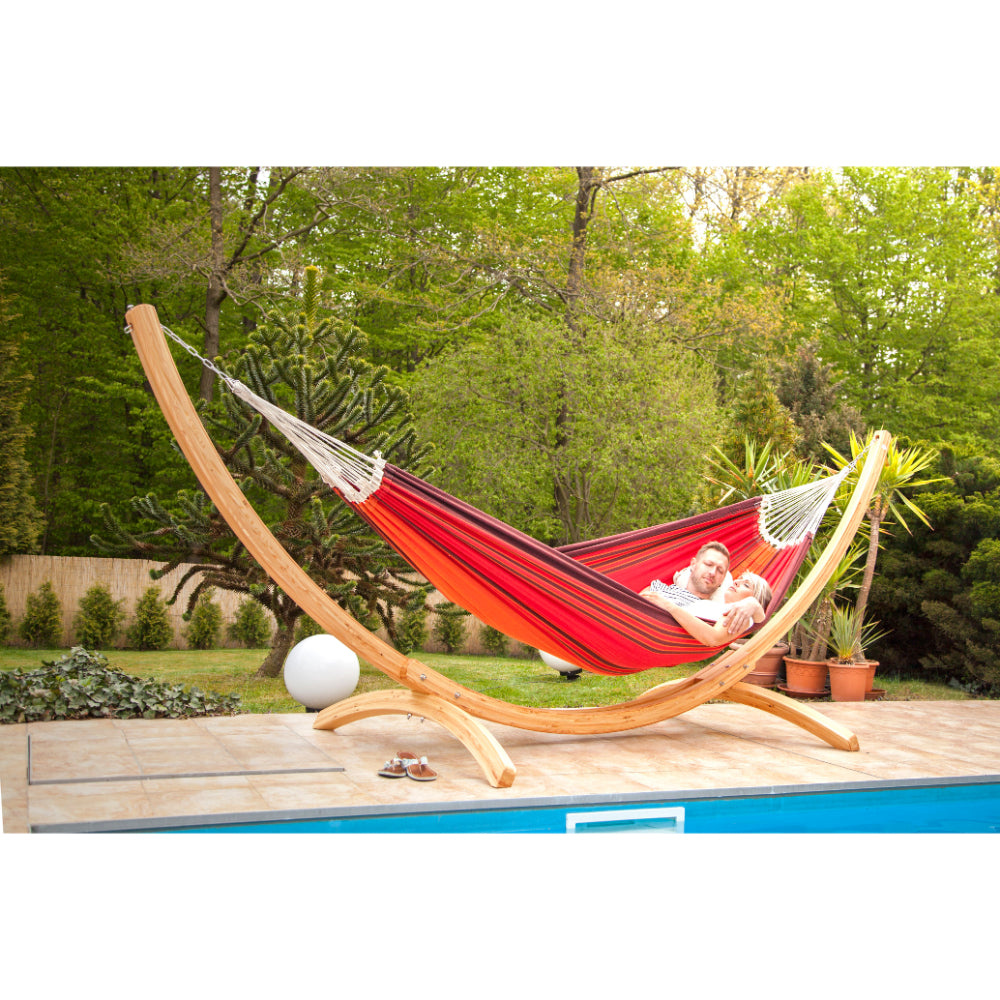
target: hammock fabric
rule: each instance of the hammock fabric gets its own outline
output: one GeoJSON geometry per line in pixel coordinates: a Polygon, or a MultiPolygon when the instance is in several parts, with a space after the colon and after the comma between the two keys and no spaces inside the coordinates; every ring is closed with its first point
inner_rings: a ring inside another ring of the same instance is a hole
{"type": "Polygon", "coordinates": [[[707,647],[693,638],[666,612],[637,594],[655,577],[667,578],[688,564],[703,543],[718,539],[730,549],[733,576],[747,570],[763,575],[772,587],[774,609],[790,585],[812,541],[810,532],[795,544],[776,549],[759,534],[760,497],[691,518],[555,550],[394,466],[384,465],[380,484],[365,500],[352,503],[357,513],[449,599],[505,634],[598,674],[620,675],[702,659],[727,646],[707,647]]]}

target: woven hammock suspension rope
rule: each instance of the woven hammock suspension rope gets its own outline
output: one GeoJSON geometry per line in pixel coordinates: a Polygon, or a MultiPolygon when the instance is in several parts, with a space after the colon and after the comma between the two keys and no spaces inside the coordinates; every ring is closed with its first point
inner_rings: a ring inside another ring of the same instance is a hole
{"type": "Polygon", "coordinates": [[[201,356],[174,333],[162,326],[164,333],[217,375],[232,393],[280,430],[336,492],[445,596],[509,636],[599,673],[620,674],[699,659],[713,652],[693,639],[665,612],[637,595],[653,577],[685,565],[704,542],[719,539],[731,549],[733,572],[749,570],[766,576],[775,594],[769,612],[775,609],[790,585],[835,494],[862,456],[831,476],[804,485],[744,501],[682,521],[554,549],[493,518],[375,456],[369,456],[325,434],[257,394],[201,356]]]}

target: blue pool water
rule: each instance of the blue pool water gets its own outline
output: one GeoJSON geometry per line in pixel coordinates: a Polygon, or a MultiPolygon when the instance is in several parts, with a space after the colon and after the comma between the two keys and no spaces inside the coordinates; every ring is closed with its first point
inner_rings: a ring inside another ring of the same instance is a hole
{"type": "Polygon", "coordinates": [[[385,807],[377,812],[346,809],[323,814],[305,813],[264,821],[256,817],[212,818],[209,826],[201,818],[177,822],[171,827],[148,828],[150,832],[215,833],[607,833],[645,832],[686,833],[989,833],[1000,831],[1000,775],[981,779],[863,783],[790,790],[779,788],[690,792],[666,797],[600,796],[562,800],[519,800],[508,805],[474,802],[406,807],[385,807]]]}

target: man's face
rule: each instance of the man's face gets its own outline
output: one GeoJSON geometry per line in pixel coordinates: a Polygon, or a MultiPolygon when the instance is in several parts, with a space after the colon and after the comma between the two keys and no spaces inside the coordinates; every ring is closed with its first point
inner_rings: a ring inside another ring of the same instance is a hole
{"type": "Polygon", "coordinates": [[[728,570],[729,561],[722,553],[714,549],[709,549],[693,560],[691,566],[690,585],[694,592],[706,600],[720,587],[728,570]]]}

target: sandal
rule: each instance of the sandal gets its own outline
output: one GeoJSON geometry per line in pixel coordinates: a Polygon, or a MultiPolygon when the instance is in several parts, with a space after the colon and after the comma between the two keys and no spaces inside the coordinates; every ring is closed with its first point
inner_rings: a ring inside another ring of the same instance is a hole
{"type": "Polygon", "coordinates": [[[407,775],[407,770],[406,765],[400,758],[396,757],[391,760],[386,762],[378,772],[378,775],[389,778],[400,778],[407,775]]]}
{"type": "Polygon", "coordinates": [[[421,781],[430,781],[435,780],[437,776],[436,772],[428,767],[428,758],[425,756],[416,761],[407,764],[405,768],[405,772],[411,779],[421,781]]]}

